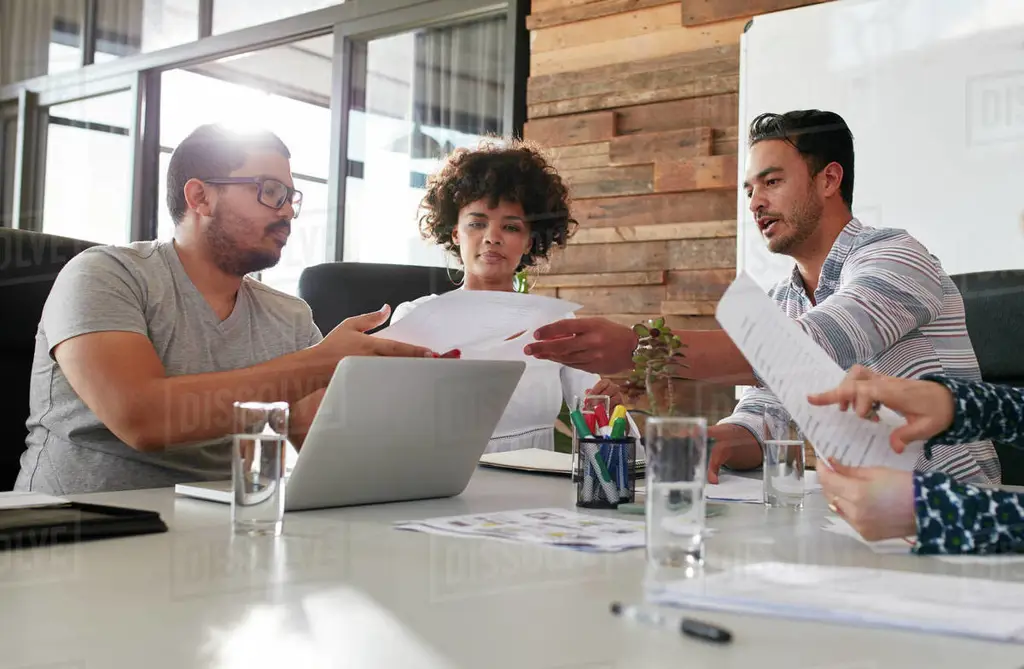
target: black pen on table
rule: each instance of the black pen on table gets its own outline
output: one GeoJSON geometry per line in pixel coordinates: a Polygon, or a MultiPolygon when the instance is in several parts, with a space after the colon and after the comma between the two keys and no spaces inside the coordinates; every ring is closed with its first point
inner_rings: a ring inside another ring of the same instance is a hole
{"type": "Polygon", "coordinates": [[[663,614],[659,610],[626,605],[619,602],[612,602],[610,609],[614,615],[628,618],[640,622],[673,629],[677,629],[685,635],[707,641],[718,643],[729,643],[732,638],[732,633],[723,628],[690,618],[684,617],[680,619],[663,614]]]}

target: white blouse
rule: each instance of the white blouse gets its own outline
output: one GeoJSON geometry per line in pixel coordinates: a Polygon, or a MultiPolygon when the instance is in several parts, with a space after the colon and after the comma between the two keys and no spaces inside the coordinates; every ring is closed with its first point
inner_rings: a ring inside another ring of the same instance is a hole
{"type": "MultiPolygon", "coordinates": [[[[484,452],[495,452],[534,448],[554,450],[554,427],[560,412],[563,400],[571,406],[576,397],[582,398],[601,379],[598,375],[582,371],[550,361],[527,358],[525,370],[484,452]]],[[[432,294],[401,304],[394,309],[391,322],[396,322],[412,311],[415,307],[437,297],[432,294]]]]}

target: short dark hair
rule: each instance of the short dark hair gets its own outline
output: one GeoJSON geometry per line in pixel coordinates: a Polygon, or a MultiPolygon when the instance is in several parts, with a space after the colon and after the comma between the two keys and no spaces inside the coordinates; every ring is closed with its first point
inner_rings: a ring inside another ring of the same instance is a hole
{"type": "Polygon", "coordinates": [[[442,168],[429,179],[426,193],[421,202],[420,228],[423,237],[435,242],[458,258],[459,250],[452,238],[461,208],[480,199],[486,199],[492,208],[502,200],[521,204],[530,227],[531,246],[522,257],[517,271],[536,264],[537,260],[547,258],[552,246],[564,247],[578,225],[570,215],[570,199],[567,186],[538,145],[525,140],[514,139],[506,141],[486,140],[475,149],[459,148],[447,157],[442,168]]]}
{"type": "Polygon", "coordinates": [[[845,120],[839,115],[833,112],[812,109],[792,111],[782,114],[764,113],[756,117],[750,124],[749,133],[750,147],[763,140],[781,139],[791,144],[805,158],[812,176],[817,174],[829,164],[836,161],[844,170],[839,192],[845,204],[852,208],[854,185],[854,155],[853,136],[845,120]]]}
{"type": "Polygon", "coordinates": [[[277,135],[267,130],[245,131],[236,131],[219,124],[206,124],[196,128],[178,145],[171,157],[166,177],[166,193],[167,205],[175,225],[182,221],[188,208],[184,193],[184,186],[191,178],[203,179],[227,176],[231,172],[241,167],[253,153],[264,151],[277,152],[290,160],[290,151],[277,135]]]}

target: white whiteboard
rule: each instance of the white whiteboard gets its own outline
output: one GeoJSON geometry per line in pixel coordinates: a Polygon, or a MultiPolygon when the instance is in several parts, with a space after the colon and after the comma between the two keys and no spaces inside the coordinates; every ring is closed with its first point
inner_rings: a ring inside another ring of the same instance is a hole
{"type": "MultiPolygon", "coordinates": [[[[746,129],[757,114],[815,107],[840,113],[851,127],[855,144],[854,215],[868,226],[906,229],[938,257],[949,274],[1024,268],[1024,0],[842,0],[756,17],[742,38],[740,109],[740,183],[746,170],[746,129]]],[[[793,260],[768,253],[748,209],[745,194],[739,189],[737,266],[766,288],[789,273],[793,260]]]]}

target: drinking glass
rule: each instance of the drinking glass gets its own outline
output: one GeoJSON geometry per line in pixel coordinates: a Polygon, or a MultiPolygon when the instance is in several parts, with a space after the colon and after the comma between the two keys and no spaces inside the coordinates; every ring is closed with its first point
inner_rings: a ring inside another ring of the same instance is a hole
{"type": "Polygon", "coordinates": [[[289,405],[284,402],[265,403],[261,402],[235,402],[234,407],[234,427],[232,451],[232,524],[236,534],[280,536],[283,527],[284,507],[284,463],[288,437],[289,405]]]}
{"type": "Polygon", "coordinates": [[[650,563],[658,567],[696,567],[704,564],[705,494],[707,459],[707,419],[694,417],[650,417],[646,425],[646,499],[645,503],[647,556],[650,563]]]}
{"type": "Polygon", "coordinates": [[[767,405],[764,411],[765,437],[763,455],[763,501],[766,507],[802,509],[805,490],[804,478],[805,470],[805,451],[807,447],[807,441],[798,426],[783,408],[773,405],[767,405]]]}

